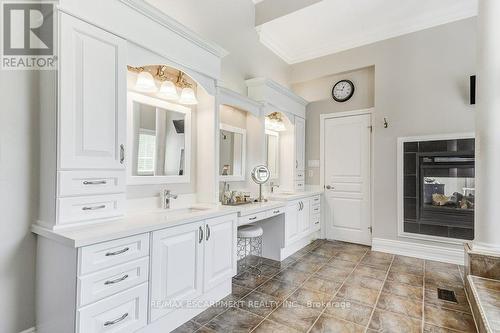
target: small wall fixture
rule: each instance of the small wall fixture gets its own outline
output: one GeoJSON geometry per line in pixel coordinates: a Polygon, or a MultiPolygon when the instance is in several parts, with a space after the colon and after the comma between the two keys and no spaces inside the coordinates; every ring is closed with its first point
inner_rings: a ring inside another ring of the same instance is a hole
{"type": "Polygon", "coordinates": [[[189,87],[186,87],[182,89],[181,94],[179,101],[179,103],[187,105],[196,105],[198,102],[195,96],[194,90],[193,89],[189,87]]]}
{"type": "Polygon", "coordinates": [[[285,125],[283,121],[282,116],[279,112],[274,112],[265,117],[265,125],[266,129],[279,132],[280,131],[285,131],[286,129],[285,125]]]}
{"type": "Polygon", "coordinates": [[[136,80],[135,89],[142,92],[149,92],[147,93],[155,92],[157,89],[154,78],[151,73],[147,72],[144,71],[139,73],[136,80]]]}
{"type": "Polygon", "coordinates": [[[179,97],[176,86],[173,82],[167,80],[163,82],[162,83],[160,87],[159,94],[159,95],[164,98],[168,100],[177,100],[180,98],[179,97]]]}

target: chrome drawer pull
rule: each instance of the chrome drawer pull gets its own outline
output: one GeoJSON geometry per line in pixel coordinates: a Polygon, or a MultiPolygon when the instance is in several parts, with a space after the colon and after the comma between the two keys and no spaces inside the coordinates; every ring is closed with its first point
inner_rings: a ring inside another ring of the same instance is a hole
{"type": "Polygon", "coordinates": [[[272,212],[274,213],[272,214],[277,214],[281,211],[278,210],[276,210],[272,212]]]}
{"type": "Polygon", "coordinates": [[[121,254],[126,252],[129,251],[129,248],[127,247],[123,249],[115,252],[109,252],[104,255],[106,256],[113,256],[121,254]]]}
{"type": "Polygon", "coordinates": [[[209,226],[207,223],[206,228],[206,233],[207,231],[206,240],[208,241],[210,237],[211,231],[209,226]]]}
{"type": "Polygon", "coordinates": [[[129,277],[129,274],[128,276],[127,274],[122,277],[114,280],[109,280],[104,282],[106,283],[103,284],[108,285],[113,284],[123,281],[129,277]]]}
{"type": "Polygon", "coordinates": [[[99,181],[83,181],[83,185],[100,185],[107,184],[107,181],[103,180],[99,181]]]}
{"type": "Polygon", "coordinates": [[[82,210],[87,211],[97,210],[102,209],[106,207],[106,205],[101,205],[99,206],[87,206],[82,208],[82,210]]]}
{"type": "Polygon", "coordinates": [[[251,218],[249,218],[250,222],[252,220],[256,220],[257,218],[257,216],[255,216],[251,218]]]}
{"type": "Polygon", "coordinates": [[[203,230],[201,226],[199,228],[199,243],[200,243],[202,242],[204,237],[203,234],[203,230]]]}
{"type": "Polygon", "coordinates": [[[104,326],[110,326],[118,323],[122,321],[126,318],[127,318],[129,314],[127,313],[124,314],[120,317],[114,320],[110,321],[106,321],[104,324],[104,326]]]}

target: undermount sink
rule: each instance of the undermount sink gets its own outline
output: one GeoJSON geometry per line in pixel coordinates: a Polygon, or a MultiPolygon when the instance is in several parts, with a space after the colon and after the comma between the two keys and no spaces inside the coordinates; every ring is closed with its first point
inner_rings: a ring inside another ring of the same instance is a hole
{"type": "Polygon", "coordinates": [[[211,208],[199,207],[188,207],[186,208],[172,209],[168,209],[157,211],[157,213],[165,214],[170,215],[178,215],[194,213],[205,211],[210,209],[211,208]]]}

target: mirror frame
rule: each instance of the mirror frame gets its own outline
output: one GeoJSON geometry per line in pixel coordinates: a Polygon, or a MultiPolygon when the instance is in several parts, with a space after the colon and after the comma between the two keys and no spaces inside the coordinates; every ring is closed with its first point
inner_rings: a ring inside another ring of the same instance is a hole
{"type": "Polygon", "coordinates": [[[127,91],[127,158],[126,162],[127,176],[127,185],[143,185],[166,184],[177,184],[190,183],[191,175],[191,138],[192,134],[191,129],[191,109],[182,105],[171,103],[162,99],[138,93],[131,91],[127,91]],[[130,164],[133,159],[134,138],[132,134],[134,130],[133,118],[134,106],[134,102],[145,104],[158,108],[185,114],[185,123],[184,170],[184,175],[152,176],[138,176],[132,174],[132,168],[130,164]]]}
{"type": "Polygon", "coordinates": [[[224,181],[246,181],[246,152],[247,148],[246,143],[246,129],[241,128],[221,123],[219,127],[219,151],[218,172],[219,180],[224,181]],[[229,132],[237,133],[242,135],[242,142],[243,150],[242,148],[241,175],[220,175],[220,130],[230,131],[229,132]]]}
{"type": "Polygon", "coordinates": [[[278,163],[277,168],[277,174],[271,174],[270,181],[280,180],[280,171],[279,173],[280,167],[280,139],[279,132],[274,131],[265,129],[266,143],[265,149],[266,155],[266,162],[268,169],[269,167],[267,159],[269,155],[268,148],[267,136],[269,135],[277,138],[277,152],[278,154],[277,159],[278,163]]]}

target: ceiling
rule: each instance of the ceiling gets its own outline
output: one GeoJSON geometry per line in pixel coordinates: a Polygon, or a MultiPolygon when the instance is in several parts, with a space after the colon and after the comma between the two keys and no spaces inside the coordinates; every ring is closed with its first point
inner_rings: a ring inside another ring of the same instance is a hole
{"type": "MultiPolygon", "coordinates": [[[[444,24],[477,15],[477,0],[323,0],[314,4],[276,18],[256,27],[260,37],[260,41],[289,64],[293,64],[390,38],[444,24]]],[[[266,2],[275,0],[262,0],[266,2]]]]}

